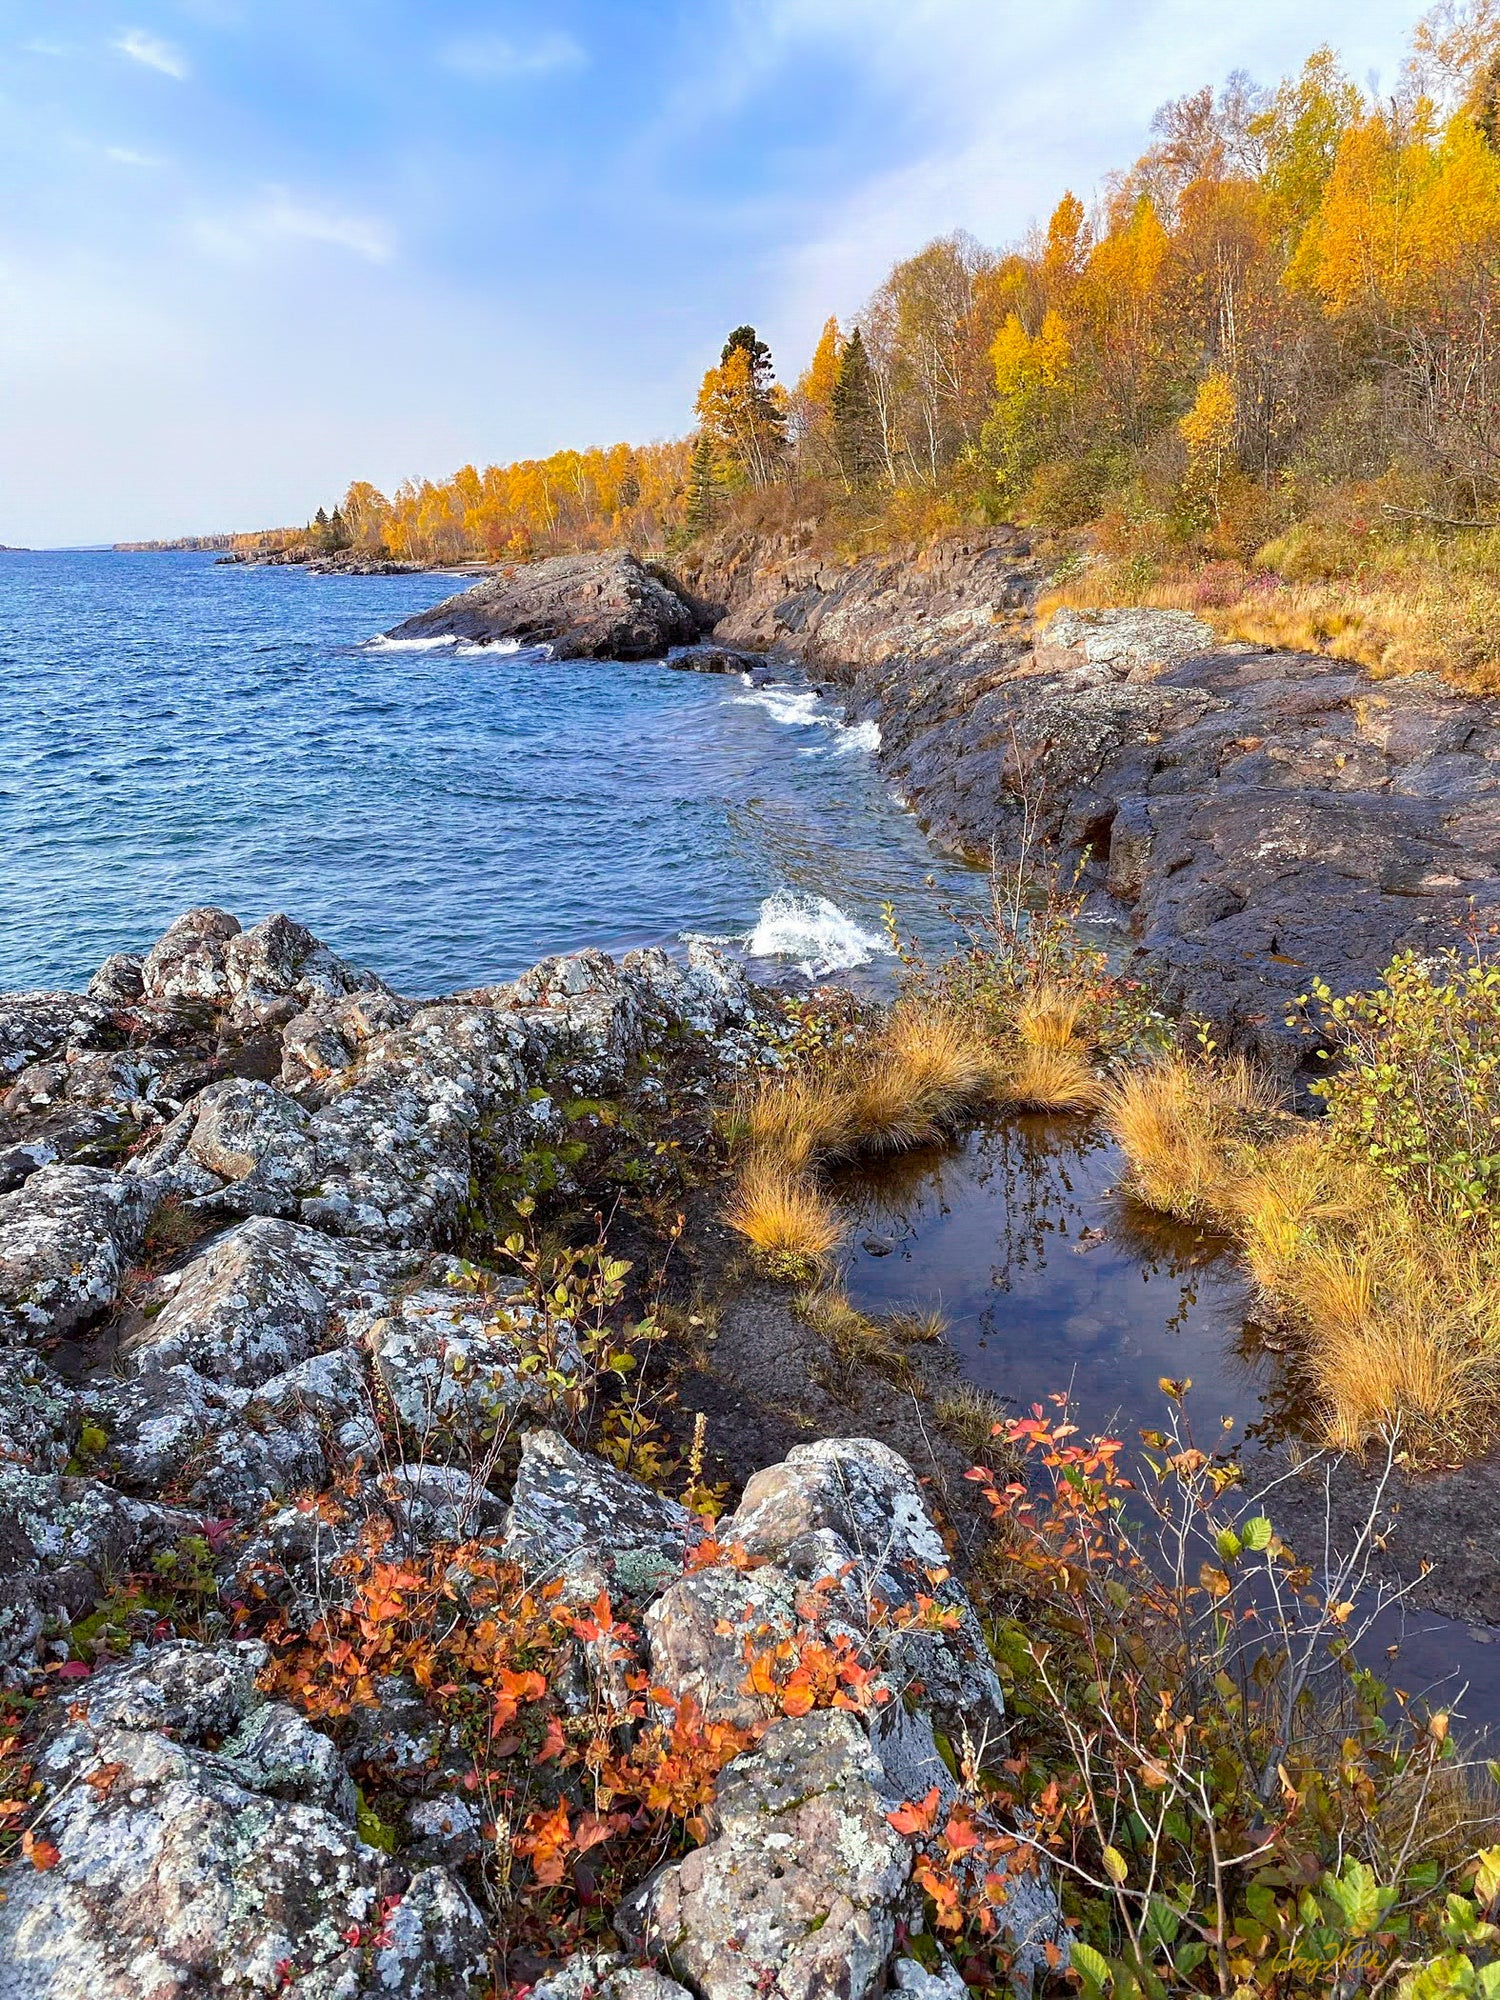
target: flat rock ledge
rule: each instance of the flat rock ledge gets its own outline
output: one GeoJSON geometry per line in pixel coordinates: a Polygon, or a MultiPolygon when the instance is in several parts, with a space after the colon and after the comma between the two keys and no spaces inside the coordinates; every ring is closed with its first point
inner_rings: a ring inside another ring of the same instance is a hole
{"type": "Polygon", "coordinates": [[[547,558],[512,566],[396,626],[386,637],[396,641],[450,638],[483,644],[511,642],[526,646],[547,646],[555,658],[655,659],[699,639],[708,626],[703,611],[663,574],[626,551],[547,558]]]}
{"type": "MultiPolygon", "coordinates": [[[[980,1628],[908,1462],[879,1441],[839,1437],[799,1446],[749,1479],[736,1512],[715,1528],[552,1429],[539,1388],[532,1307],[516,1282],[457,1263],[448,1250],[473,1182],[565,1131],[563,1103],[630,1090],[668,1048],[732,1066],[765,1048],[742,975],[714,951],[553,958],[513,983],[423,1003],[397,994],[281,915],[246,929],[226,911],[189,911],[146,953],[111,957],[85,993],[0,995],[0,1646],[0,1678],[27,1690],[70,1656],[69,1634],[119,1580],[198,1538],[227,1601],[262,1601],[304,1631],[343,1587],[336,1562],[374,1522],[412,1555],[473,1540],[577,1605],[607,1592],[631,1623],[638,1672],[756,1738],[722,1773],[698,1846],[634,1884],[610,1920],[615,1943],[533,1973],[539,2000],[811,2000],[815,1994],[960,2000],[961,1981],[905,1955],[923,1920],[911,1842],[890,1825],[895,1805],[955,1786],[937,1739],[987,1758],[1006,1742],[1004,1703],[980,1628]],[[862,1708],[784,1715],[747,1678],[747,1634],[856,1647],[874,1674],[862,1708]],[[186,1233],[164,1264],[146,1255],[166,1217],[186,1233]]],[[[382,1681],[353,1738],[326,1733],[264,1688],[267,1649],[256,1639],[174,1637],[165,1625],[119,1660],[62,1683],[35,1714],[33,1830],[49,1865],[18,1858],[0,1882],[0,1992],[9,2000],[239,2000],[291,1991],[305,2000],[468,2000],[496,1976],[498,1943],[483,1891],[484,1828],[446,1724],[410,1680],[382,1681]],[[402,1825],[372,1846],[354,1777],[376,1767],[400,1785],[402,1825]]],[[[1023,1977],[1062,1932],[1047,1884],[1018,1874],[1005,1910],[1023,1977]]],[[[619,1661],[579,1649],[579,1704],[617,1697],[619,1661]]]]}

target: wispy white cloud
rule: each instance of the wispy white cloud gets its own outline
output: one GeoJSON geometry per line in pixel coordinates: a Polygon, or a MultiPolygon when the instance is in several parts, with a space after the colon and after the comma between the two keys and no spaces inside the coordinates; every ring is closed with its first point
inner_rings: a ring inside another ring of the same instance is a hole
{"type": "Polygon", "coordinates": [[[190,73],[186,58],[174,45],[143,29],[133,28],[123,32],[113,43],[115,50],[129,58],[176,80],[185,80],[190,73]]]}
{"type": "Polygon", "coordinates": [[[438,62],[445,68],[472,79],[484,81],[538,75],[581,66],[587,58],[581,43],[566,33],[552,32],[528,43],[500,35],[481,35],[454,39],[443,44],[438,51],[438,62]]]}
{"type": "Polygon", "coordinates": [[[374,264],[387,263],[395,252],[389,231],[379,220],[328,210],[299,198],[286,189],[273,187],[257,202],[236,213],[198,217],[192,232],[202,247],[213,254],[239,262],[281,245],[302,243],[324,245],[344,250],[374,264]]]}
{"type": "Polygon", "coordinates": [[[159,156],[144,153],[132,148],[117,146],[109,146],[104,149],[105,157],[114,163],[131,167],[145,169],[156,169],[168,164],[159,156]]]}

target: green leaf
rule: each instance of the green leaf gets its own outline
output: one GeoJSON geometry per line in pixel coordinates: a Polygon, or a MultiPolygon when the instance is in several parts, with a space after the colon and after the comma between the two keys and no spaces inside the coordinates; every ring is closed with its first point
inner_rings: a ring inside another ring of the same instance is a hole
{"type": "Polygon", "coordinates": [[[1271,1521],[1266,1516],[1254,1516],[1242,1523],[1240,1529],[1240,1538],[1244,1546],[1254,1552],[1263,1552],[1269,1545],[1274,1533],[1271,1521]]]}
{"type": "Polygon", "coordinates": [[[1103,1849],[1103,1863],[1110,1880],[1117,1885],[1124,1884],[1128,1871],[1126,1860],[1117,1848],[1107,1845],[1103,1849]]]}
{"type": "Polygon", "coordinates": [[[1083,1981],[1084,2000],[1092,2000],[1111,1989],[1114,1982],[1109,1964],[1097,1950],[1083,1942],[1074,1939],[1070,1951],[1070,1965],[1083,1981]]]}

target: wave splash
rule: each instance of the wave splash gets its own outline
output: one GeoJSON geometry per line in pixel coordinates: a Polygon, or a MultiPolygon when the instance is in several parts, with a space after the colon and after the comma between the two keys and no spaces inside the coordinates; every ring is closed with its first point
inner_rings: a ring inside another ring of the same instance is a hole
{"type": "Polygon", "coordinates": [[[795,961],[800,971],[811,980],[864,965],[877,955],[889,955],[892,947],[882,934],[863,928],[830,898],[782,888],[762,902],[757,924],[741,941],[748,958],[783,958],[795,961]]]}
{"type": "Polygon", "coordinates": [[[521,641],[513,639],[483,642],[461,639],[457,634],[408,638],[395,638],[380,634],[362,643],[361,650],[368,652],[417,652],[439,650],[450,650],[460,657],[482,653],[493,654],[513,654],[522,650],[521,641]]]}
{"type": "Polygon", "coordinates": [[[799,728],[821,727],[829,731],[832,739],[830,747],[837,755],[862,751],[872,753],[880,748],[880,731],[873,719],[854,724],[845,723],[815,690],[774,683],[752,688],[747,681],[747,692],[734,698],[736,705],[762,707],[779,724],[799,728]]]}

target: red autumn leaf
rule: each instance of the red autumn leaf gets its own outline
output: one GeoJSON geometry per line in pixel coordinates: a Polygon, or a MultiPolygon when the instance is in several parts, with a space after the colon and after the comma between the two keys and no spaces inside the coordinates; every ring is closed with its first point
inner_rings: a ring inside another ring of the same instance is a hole
{"type": "Polygon", "coordinates": [[[886,1816],[895,1830],[910,1837],[929,1833],[933,1828],[940,1799],[939,1788],[933,1787],[922,1802],[916,1803],[908,1802],[886,1816]]]}
{"type": "Polygon", "coordinates": [[[61,1857],[59,1848],[48,1839],[28,1832],[22,1836],[21,1851],[38,1872],[46,1872],[56,1865],[61,1857]]]}

